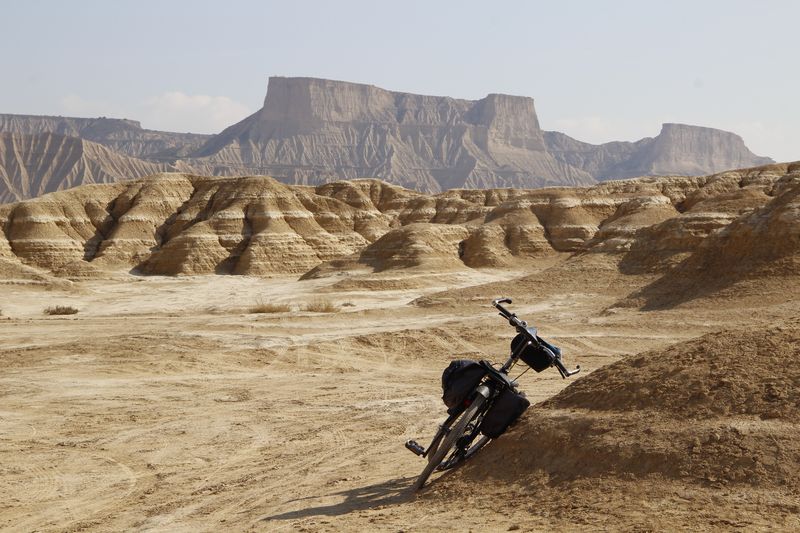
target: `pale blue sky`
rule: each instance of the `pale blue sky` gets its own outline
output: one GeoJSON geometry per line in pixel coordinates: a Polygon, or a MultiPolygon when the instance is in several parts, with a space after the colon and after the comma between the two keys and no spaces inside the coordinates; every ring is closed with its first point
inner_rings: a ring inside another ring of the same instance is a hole
{"type": "Polygon", "coordinates": [[[682,122],[739,132],[754,152],[781,160],[800,160],[800,43],[797,26],[800,16],[799,1],[550,1],[359,1],[355,0],[282,2],[237,0],[212,1],[20,1],[2,0],[0,112],[138,118],[146,128],[214,133],[261,107],[270,75],[320,77],[368,83],[392,90],[476,99],[493,91],[534,97],[542,126],[593,143],[656,136],[662,122],[682,122]]]}

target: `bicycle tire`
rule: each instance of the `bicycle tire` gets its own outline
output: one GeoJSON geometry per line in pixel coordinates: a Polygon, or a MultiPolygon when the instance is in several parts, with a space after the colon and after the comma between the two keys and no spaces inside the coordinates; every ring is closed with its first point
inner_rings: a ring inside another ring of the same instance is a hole
{"type": "Polygon", "coordinates": [[[417,479],[413,486],[413,490],[418,490],[422,488],[429,477],[440,464],[463,434],[468,425],[479,413],[481,407],[486,400],[484,396],[478,394],[476,398],[468,408],[464,412],[450,431],[443,439],[433,455],[430,456],[428,463],[423,471],[417,479]]]}
{"type": "Polygon", "coordinates": [[[450,470],[456,467],[477,453],[482,448],[488,444],[491,439],[485,435],[481,435],[477,442],[471,446],[469,448],[458,460],[451,463],[444,467],[440,466],[445,463],[439,463],[439,470],[450,470]]]}

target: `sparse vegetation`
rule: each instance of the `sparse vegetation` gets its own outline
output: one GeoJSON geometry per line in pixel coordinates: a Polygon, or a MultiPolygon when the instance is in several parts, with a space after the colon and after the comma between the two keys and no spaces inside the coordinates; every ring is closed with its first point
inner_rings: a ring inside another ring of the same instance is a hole
{"type": "Polygon", "coordinates": [[[71,306],[57,305],[49,307],[44,310],[44,314],[49,315],[71,315],[76,314],[80,311],[76,308],[71,306]]]}
{"type": "Polygon", "coordinates": [[[271,313],[275,313],[288,312],[291,310],[290,306],[286,304],[282,304],[267,302],[259,299],[255,305],[249,308],[249,313],[265,313],[263,314],[271,313]]]}
{"type": "Polygon", "coordinates": [[[333,303],[329,300],[325,299],[317,299],[313,300],[306,304],[305,309],[306,311],[326,313],[332,313],[337,312],[340,310],[338,306],[333,303]]]}

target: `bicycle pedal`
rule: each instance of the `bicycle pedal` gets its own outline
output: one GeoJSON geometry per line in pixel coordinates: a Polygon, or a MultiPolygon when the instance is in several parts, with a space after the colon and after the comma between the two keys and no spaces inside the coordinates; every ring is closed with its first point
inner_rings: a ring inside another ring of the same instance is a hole
{"type": "Polygon", "coordinates": [[[409,450],[416,454],[416,455],[421,456],[425,453],[425,449],[419,444],[415,440],[410,440],[405,443],[405,447],[409,450]]]}

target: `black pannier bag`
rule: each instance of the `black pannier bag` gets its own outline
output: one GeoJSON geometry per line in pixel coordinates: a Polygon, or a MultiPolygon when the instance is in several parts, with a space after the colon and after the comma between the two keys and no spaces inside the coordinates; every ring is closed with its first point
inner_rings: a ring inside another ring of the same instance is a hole
{"type": "MultiPolygon", "coordinates": [[[[532,344],[524,348],[520,358],[529,366],[537,372],[541,372],[553,365],[553,357],[541,346],[536,343],[532,344]]],[[[511,347],[512,353],[516,353],[521,343],[526,343],[528,339],[524,334],[519,334],[511,341],[511,347]]],[[[545,342],[546,345],[558,355],[559,349],[545,342]]]]}
{"type": "Polygon", "coordinates": [[[442,388],[443,392],[442,399],[446,406],[451,409],[460,407],[468,396],[475,388],[488,371],[477,362],[472,360],[454,360],[450,364],[443,372],[442,377],[442,388]]]}
{"type": "Polygon", "coordinates": [[[481,433],[490,438],[495,439],[502,435],[510,426],[514,424],[530,405],[530,401],[521,394],[507,387],[500,393],[495,401],[485,415],[480,428],[481,433]]]}

